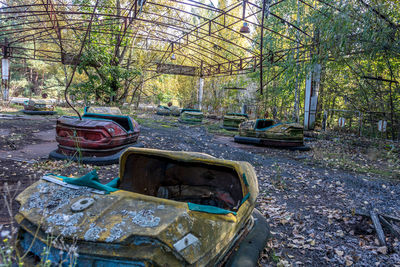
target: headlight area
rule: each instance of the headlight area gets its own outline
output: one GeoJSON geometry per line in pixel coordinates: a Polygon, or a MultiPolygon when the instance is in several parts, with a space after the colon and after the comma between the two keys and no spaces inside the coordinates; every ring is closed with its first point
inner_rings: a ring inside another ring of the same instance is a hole
{"type": "Polygon", "coordinates": [[[163,266],[158,264],[164,260],[170,260],[174,261],[179,265],[185,264],[176,258],[171,251],[169,257],[163,259],[161,253],[165,255],[166,251],[165,246],[158,241],[143,237],[138,237],[128,238],[134,243],[130,245],[126,244],[116,244],[89,242],[78,242],[74,248],[73,241],[69,240],[62,242],[58,241],[56,246],[51,238],[47,236],[47,241],[44,242],[34,235],[21,227],[18,233],[18,239],[17,248],[20,256],[27,254],[23,260],[28,266],[35,266],[39,263],[49,261],[55,266],[90,266],[94,267],[111,266],[145,267],[156,266],[163,266]],[[105,255],[104,251],[113,251],[112,256],[105,255]],[[81,248],[85,247],[85,252],[80,253],[81,248]],[[130,258],[122,256],[128,254],[130,258]],[[61,242],[63,249],[59,248],[61,242]],[[89,250],[91,253],[84,253],[89,250]],[[128,249],[129,253],[124,253],[123,251],[127,252],[128,249]]]}

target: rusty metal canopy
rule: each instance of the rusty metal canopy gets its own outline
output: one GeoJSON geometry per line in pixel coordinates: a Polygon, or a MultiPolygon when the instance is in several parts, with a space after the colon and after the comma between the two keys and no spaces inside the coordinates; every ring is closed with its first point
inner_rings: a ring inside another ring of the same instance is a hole
{"type": "Polygon", "coordinates": [[[241,74],[254,71],[263,61],[275,62],[284,60],[288,50],[300,48],[300,53],[306,56],[308,49],[306,44],[284,33],[275,31],[268,26],[275,22],[282,23],[301,34],[310,38],[305,39],[312,41],[311,35],[301,29],[293,23],[274,13],[274,9],[285,0],[261,0],[225,1],[226,5],[218,5],[218,1],[172,0],[97,1],[47,0],[37,0],[25,5],[23,1],[9,1],[0,3],[0,39],[5,57],[32,59],[59,62],[70,65],[79,64],[82,51],[91,44],[101,46],[114,46],[117,41],[120,48],[133,48],[139,51],[145,51],[149,59],[146,68],[151,71],[163,69],[172,74],[184,74],[206,76],[241,74]],[[260,18],[263,4],[269,19],[264,21],[263,30],[270,35],[288,42],[288,48],[280,51],[264,50],[261,56],[259,48],[259,40],[255,38],[261,29],[260,18]],[[176,67],[172,69],[164,66],[171,63],[171,55],[177,55],[173,65],[182,66],[181,71],[176,67]],[[251,33],[243,33],[242,25],[248,26],[251,33]],[[109,36],[107,41],[97,39],[98,35],[109,36]],[[239,38],[245,42],[238,42],[239,38]]]}

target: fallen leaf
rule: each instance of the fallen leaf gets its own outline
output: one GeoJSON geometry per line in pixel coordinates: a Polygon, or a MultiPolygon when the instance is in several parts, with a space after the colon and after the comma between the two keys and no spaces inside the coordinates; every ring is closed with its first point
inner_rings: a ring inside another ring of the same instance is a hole
{"type": "Polygon", "coordinates": [[[344,252],[340,250],[335,249],[335,252],[338,256],[342,257],[344,254],[344,252]]]}
{"type": "Polygon", "coordinates": [[[377,251],[382,254],[386,255],[387,253],[387,247],[386,246],[382,246],[378,248],[377,251]]]}

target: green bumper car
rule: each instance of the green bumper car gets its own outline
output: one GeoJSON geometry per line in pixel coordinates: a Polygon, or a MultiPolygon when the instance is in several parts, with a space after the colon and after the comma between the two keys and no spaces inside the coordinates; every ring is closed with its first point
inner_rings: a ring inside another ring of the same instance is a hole
{"type": "Polygon", "coordinates": [[[57,111],[54,111],[54,106],[52,102],[48,100],[42,99],[44,100],[36,100],[30,99],[32,100],[25,101],[24,104],[24,108],[23,113],[30,115],[55,115],[57,111]]]}
{"type": "Polygon", "coordinates": [[[239,113],[227,113],[223,118],[223,124],[221,127],[227,130],[236,131],[238,130],[240,124],[243,122],[248,120],[248,116],[247,114],[239,113]]]}
{"type": "Polygon", "coordinates": [[[179,122],[183,123],[192,124],[201,124],[203,119],[203,112],[197,109],[182,109],[180,115],[179,122]]]}
{"type": "Polygon", "coordinates": [[[156,113],[157,115],[168,116],[170,115],[175,116],[180,116],[181,111],[179,107],[175,106],[169,106],[171,107],[159,105],[156,109],[156,113]]]}
{"type": "Polygon", "coordinates": [[[239,129],[239,135],[234,136],[234,141],[240,143],[268,146],[286,148],[295,148],[301,150],[309,150],[304,145],[303,127],[297,123],[278,123],[273,120],[269,119],[259,119],[253,120],[246,121],[240,124],[239,129]]]}
{"type": "Polygon", "coordinates": [[[167,116],[171,115],[171,111],[170,108],[166,106],[158,105],[156,109],[156,114],[158,115],[167,116]]]}

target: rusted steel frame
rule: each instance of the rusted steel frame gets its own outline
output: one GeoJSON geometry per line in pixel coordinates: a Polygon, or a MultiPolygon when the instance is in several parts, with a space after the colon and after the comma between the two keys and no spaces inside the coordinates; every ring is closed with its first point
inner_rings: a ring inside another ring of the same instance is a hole
{"type": "MultiPolygon", "coordinates": [[[[191,43],[194,43],[201,40],[207,40],[204,38],[211,37],[220,40],[226,43],[232,44],[232,45],[240,48],[252,54],[254,54],[254,52],[249,49],[243,47],[231,41],[216,35],[209,36],[208,34],[204,34],[204,36],[202,37],[198,37],[193,41],[187,41],[187,43],[185,44],[179,45],[178,49],[181,49],[191,43]]],[[[165,55],[164,54],[161,60],[162,61],[166,60],[165,59],[165,55]]],[[[215,33],[221,31],[222,29],[219,30],[212,33],[215,33]]],[[[239,56],[238,56],[239,58],[241,57],[239,56]]],[[[196,37],[195,35],[194,37],[196,37]]],[[[224,50],[226,50],[225,48],[224,50]]]]}
{"type": "Polygon", "coordinates": [[[258,59],[260,57],[258,56],[254,56],[250,57],[244,58],[243,59],[226,62],[215,65],[211,65],[210,68],[221,69],[221,67],[225,68],[227,70],[233,71],[233,66],[235,66],[235,68],[240,65],[240,62],[254,62],[254,59],[258,59]],[[226,68],[225,65],[228,65],[226,68]]]}
{"type": "Polygon", "coordinates": [[[224,10],[214,7],[209,6],[204,4],[205,3],[197,2],[199,1],[188,0],[188,2],[184,2],[179,0],[170,0],[170,1],[183,4],[184,5],[194,7],[205,9],[211,11],[223,13],[224,11],[224,10]],[[196,4],[187,3],[190,2],[194,3],[196,4]]]}
{"type": "MultiPolygon", "coordinates": [[[[290,49],[285,49],[277,51],[274,52],[274,55],[278,57],[274,62],[275,63],[280,61],[286,54],[286,52],[288,52],[297,49],[295,48],[288,48],[290,49]]],[[[254,62],[255,59],[259,59],[260,58],[258,54],[257,56],[253,56],[244,58],[241,59],[243,61],[241,62],[246,62],[251,63],[249,62],[254,62]]],[[[225,64],[233,64],[233,66],[238,66],[236,65],[240,64],[240,59],[239,60],[234,60],[229,62],[221,63],[220,64],[221,66],[225,64]]],[[[215,68],[219,67],[217,66],[219,65],[213,65],[210,67],[215,68]]],[[[255,65],[253,67],[259,67],[259,63],[255,65]]],[[[301,52],[303,53],[308,50],[305,50],[301,52]]],[[[305,48],[304,46],[300,48],[305,48]]],[[[264,64],[263,66],[265,66],[264,64]]]]}
{"type": "MultiPolygon", "coordinates": [[[[248,1],[246,1],[246,3],[248,7],[250,10],[251,14],[257,14],[254,12],[257,12],[253,10],[252,5],[247,4],[250,2],[248,1]]],[[[258,24],[260,24],[261,23],[258,17],[257,16],[253,16],[255,17],[258,24]]]]}
{"type": "MultiPolygon", "coordinates": [[[[193,51],[198,54],[203,56],[204,57],[208,58],[213,61],[217,63],[220,63],[214,59],[210,57],[206,54],[202,53],[195,49],[188,46],[186,48],[189,50],[193,51]]],[[[180,51],[178,50],[174,50],[174,52],[176,51],[180,51]]]]}
{"type": "MultiPolygon", "coordinates": [[[[212,53],[214,55],[219,56],[225,60],[229,60],[228,59],[223,57],[217,53],[215,53],[215,52],[204,47],[198,44],[196,45],[200,47],[203,49],[199,49],[195,47],[191,47],[190,50],[195,51],[195,52],[200,54],[215,61],[215,62],[219,62],[211,58],[207,55],[201,54],[203,53],[198,52],[198,50],[202,51],[203,50],[207,50],[208,53],[212,53]]],[[[172,36],[177,38],[178,36],[171,34],[168,35],[172,35],[172,36]]],[[[170,50],[168,49],[165,51],[167,52],[170,50]]],[[[147,34],[150,35],[150,32],[147,34]]],[[[156,32],[158,32],[157,30],[156,32]]]]}
{"type": "Polygon", "coordinates": [[[213,18],[208,20],[208,21],[196,27],[189,32],[184,34],[180,39],[186,38],[185,37],[186,35],[190,35],[189,34],[199,30],[200,29],[205,26],[208,26],[208,23],[212,23],[210,22],[214,21],[230,11],[240,6],[242,4],[240,3],[238,4],[237,4],[233,7],[232,8],[227,10],[213,18]]]}
{"type": "MultiPolygon", "coordinates": [[[[290,40],[297,43],[297,40],[292,39],[275,31],[268,28],[264,26],[265,29],[278,35],[282,37],[290,40]]],[[[219,39],[225,42],[232,43],[230,44],[237,45],[223,38],[218,37],[215,35],[211,36],[218,39],[219,39]]],[[[241,20],[236,21],[238,22],[231,23],[231,24],[227,26],[228,29],[232,26],[240,22],[241,20]]],[[[191,42],[195,42],[199,40],[205,40],[205,37],[204,37],[199,39],[199,38],[191,42]]],[[[229,15],[228,14],[226,15],[239,19],[241,18],[235,16],[229,15]]],[[[240,46],[242,49],[246,50],[251,53],[254,54],[252,51],[248,51],[247,49],[240,46]]],[[[221,28],[221,29],[214,32],[213,33],[213,34],[220,31],[221,30],[225,28],[221,28]]],[[[251,16],[253,16],[253,13],[252,15],[245,17],[247,18],[251,16]]],[[[163,55],[162,61],[163,60],[165,55],[163,55]]],[[[249,22],[253,24],[255,23],[248,21],[249,22]]],[[[300,41],[299,44],[303,45],[300,41]]],[[[207,23],[206,23],[202,25],[207,25],[207,23]]],[[[246,21],[248,20],[243,20],[246,21]]]]}
{"type": "Polygon", "coordinates": [[[10,27],[22,26],[23,25],[38,24],[44,22],[50,22],[50,20],[45,21],[47,20],[41,21],[35,20],[33,21],[34,20],[27,22],[26,21],[22,23],[10,25],[6,25],[0,26],[0,29],[4,29],[10,27]]]}
{"type": "MultiPolygon", "coordinates": [[[[224,43],[229,43],[240,48],[245,50],[251,53],[252,54],[254,54],[252,50],[251,52],[250,50],[243,47],[232,42],[231,41],[218,36],[210,36],[217,39],[226,42],[224,43]]],[[[193,41],[189,41],[185,44],[181,45],[180,44],[176,50],[180,50],[180,49],[184,48],[190,44],[195,43],[200,40],[206,40],[205,38],[209,37],[208,35],[204,35],[204,36],[193,41]]],[[[230,51],[229,50],[222,48],[226,51],[230,51]]],[[[164,56],[162,59],[163,62],[164,58],[164,56]]],[[[240,56],[237,56],[236,54],[236,56],[240,58],[240,56]]],[[[213,44],[215,43],[210,42],[213,44]]]]}
{"type": "MultiPolygon", "coordinates": [[[[50,30],[52,29],[45,28],[45,30],[43,31],[38,32],[31,34],[25,35],[21,37],[18,38],[20,39],[15,39],[9,42],[11,43],[15,43],[25,39],[26,38],[33,37],[40,34],[41,35],[43,33],[49,33],[44,36],[55,34],[50,30]]],[[[14,33],[10,33],[13,34],[24,33],[29,32],[26,30],[22,31],[15,31],[14,33]]],[[[9,33],[1,35],[0,36],[0,37],[5,35],[7,36],[11,34],[9,33]]],[[[34,29],[30,30],[29,31],[33,31],[34,29]]],[[[43,29],[42,27],[41,29],[43,29]]]]}
{"type": "MultiPolygon", "coordinates": [[[[228,30],[230,30],[238,34],[243,37],[248,39],[248,40],[252,41],[254,40],[250,38],[245,35],[244,35],[237,31],[229,28],[228,30]]],[[[189,12],[174,8],[170,7],[170,9],[180,10],[178,11],[180,11],[188,14],[197,16],[198,15],[195,14],[190,12],[189,12]]],[[[209,19],[201,16],[198,16],[199,17],[204,18],[202,19],[206,20],[210,22],[209,24],[210,24],[213,22],[209,19]]],[[[224,28],[226,27],[222,24],[215,21],[213,23],[214,23],[223,27],[224,28]]],[[[149,4],[154,4],[156,3],[149,2],[149,4]]],[[[203,30],[201,27],[200,30],[203,30]]],[[[190,25],[194,26],[191,24],[190,24],[190,25]]],[[[159,5],[158,3],[157,5],[159,5]]],[[[163,4],[162,6],[164,6],[163,4]]]]}
{"type": "Polygon", "coordinates": [[[36,50],[34,51],[39,51],[47,53],[51,53],[60,54],[62,53],[59,51],[55,51],[43,49],[37,49],[24,47],[14,46],[10,46],[10,48],[12,48],[14,53],[15,52],[21,50],[26,50],[31,51],[36,50]]]}
{"type": "Polygon", "coordinates": [[[193,45],[196,45],[202,48],[202,50],[205,50],[205,52],[208,52],[212,54],[225,60],[229,61],[229,59],[223,56],[218,53],[216,53],[208,48],[205,48],[196,43],[193,43],[193,45]]]}
{"type": "MultiPolygon", "coordinates": [[[[185,59],[187,59],[191,61],[191,62],[197,66],[197,65],[201,64],[202,61],[203,60],[197,57],[192,54],[187,54],[180,51],[177,51],[177,54],[181,56],[185,59]]],[[[184,61],[185,60],[181,61],[184,62],[184,61]]]]}
{"type": "MultiPolygon", "coordinates": [[[[151,2],[146,2],[146,4],[150,4],[164,7],[182,12],[205,19],[207,18],[201,16],[194,13],[189,12],[184,10],[178,9],[180,8],[170,7],[162,4],[151,2]]],[[[53,2],[53,6],[58,6],[67,7],[71,6],[86,7],[94,7],[90,5],[76,5],[54,4],[53,2]]],[[[44,6],[46,9],[47,5],[48,4],[46,4],[42,3],[44,4],[29,5],[32,6],[44,6]]],[[[142,13],[157,15],[159,16],[159,14],[156,14],[143,10],[142,13]]],[[[102,6],[102,8],[116,9],[115,7],[109,6],[102,6]]],[[[126,8],[121,8],[121,10],[126,11],[133,11],[126,8]]],[[[165,17],[172,20],[176,20],[175,18],[171,17],[165,17]]],[[[192,24],[187,23],[189,22],[180,21],[193,26],[195,26],[192,24]]],[[[37,11],[31,11],[34,12],[39,12],[37,11]]],[[[56,11],[59,12],[63,12],[61,11],[56,11]]],[[[68,11],[71,12],[75,12],[73,11],[68,11]]],[[[98,15],[102,15],[100,14],[95,14],[98,15]]],[[[135,0],[136,3],[137,0],[135,0]]]]}
{"type": "MultiPolygon", "coordinates": [[[[203,56],[204,57],[209,59],[217,63],[218,65],[219,63],[219,62],[206,54],[204,54],[195,49],[191,48],[193,47],[188,46],[184,47],[189,50],[193,51],[198,54],[203,56]]],[[[179,49],[178,51],[180,51],[179,49]]]]}
{"type": "MultiPolygon", "coordinates": [[[[184,25],[188,25],[192,27],[195,27],[195,25],[187,22],[176,19],[175,18],[164,15],[154,13],[150,12],[145,11],[141,12],[143,13],[156,16],[170,20],[173,20],[179,22],[183,22],[184,25]]],[[[189,28],[184,28],[182,29],[186,30],[189,28]]]]}
{"type": "MultiPolygon", "coordinates": [[[[114,55],[112,61],[113,62],[114,62],[117,56],[117,49],[120,45],[125,36],[128,29],[132,23],[135,17],[136,19],[137,15],[137,1],[139,0],[134,0],[134,4],[133,4],[128,12],[128,14],[132,12],[133,8],[134,10],[134,18],[128,20],[129,22],[128,24],[125,19],[125,27],[123,22],[120,28],[123,28],[123,31],[122,36],[119,36],[117,45],[115,47],[114,55]]],[[[137,32],[136,33],[137,35],[137,32]]]]}
{"type": "MultiPolygon", "coordinates": [[[[115,33],[114,32],[108,31],[102,30],[104,31],[97,30],[93,30],[90,32],[94,33],[98,33],[111,35],[115,33]]],[[[160,41],[164,41],[170,43],[171,41],[167,39],[163,39],[157,36],[154,37],[156,38],[150,38],[153,40],[160,41]]],[[[85,29],[81,27],[71,27],[67,29],[81,31],[85,31],[85,29]]],[[[146,36],[142,35],[139,35],[138,38],[145,39],[146,39],[146,36]]],[[[133,37],[133,35],[128,35],[128,37],[133,37]]],[[[30,36],[29,34],[28,38],[30,36]]]]}
{"type": "MultiPolygon", "coordinates": [[[[240,33],[240,31],[235,30],[232,28],[230,28],[230,27],[215,21],[211,22],[210,22],[218,25],[222,27],[223,28],[219,29],[217,28],[218,31],[212,33],[214,33],[218,32],[224,29],[226,29],[233,32],[237,34],[241,37],[253,42],[254,40],[255,39],[251,38],[244,34],[240,33]]],[[[243,21],[242,18],[236,18],[239,20],[231,24],[232,25],[234,25],[243,21]]],[[[231,16],[234,17],[236,16],[231,16]]]]}
{"type": "MultiPolygon", "coordinates": [[[[192,51],[193,49],[195,50],[199,49],[201,51],[205,51],[221,58],[225,60],[229,61],[229,59],[215,52],[208,48],[203,46],[196,43],[194,43],[192,44],[201,48],[192,47],[192,51]]],[[[157,30],[152,30],[155,32],[163,33],[165,33],[157,30]]],[[[175,37],[179,37],[177,35],[169,34],[175,37]]],[[[214,45],[215,44],[209,41],[208,41],[209,43],[214,45]]],[[[171,51],[167,49],[166,52],[171,51]]]]}
{"type": "MultiPolygon", "coordinates": [[[[304,45],[300,42],[273,30],[265,26],[264,25],[264,29],[269,31],[280,36],[281,37],[300,44],[302,45],[304,45]]],[[[256,16],[261,10],[257,11],[256,11],[249,15],[244,19],[241,20],[255,26],[260,27],[261,24],[258,24],[246,19],[252,16],[256,16]]],[[[238,19],[242,19],[239,17],[231,14],[227,14],[227,16],[238,19]]],[[[270,9],[273,6],[282,2],[286,0],[281,0],[283,1],[280,1],[270,5],[270,9]]],[[[250,2],[247,2],[247,3],[259,8],[261,8],[260,7],[250,2]]],[[[229,25],[226,27],[230,27],[233,25],[237,23],[237,22],[229,25]]]]}
{"type": "Polygon", "coordinates": [[[12,57],[13,58],[22,58],[22,56],[26,57],[28,59],[36,59],[34,60],[43,59],[50,59],[51,62],[60,62],[60,59],[57,57],[52,56],[45,53],[54,53],[52,54],[61,53],[59,52],[55,52],[49,51],[49,52],[41,50],[35,50],[35,53],[33,57],[34,58],[27,56],[29,55],[24,54],[24,51],[22,50],[33,50],[35,49],[18,49],[12,52],[14,53],[12,57]],[[18,56],[19,55],[21,56],[18,56]]]}
{"type": "MultiPolygon", "coordinates": [[[[75,64],[73,68],[73,69],[70,80],[69,81],[66,86],[64,93],[64,97],[67,103],[78,115],[80,120],[82,120],[82,118],[80,114],[71,104],[68,99],[68,92],[67,92],[71,84],[75,74],[77,68],[77,64],[75,64]]],[[[91,19],[86,31],[83,41],[78,54],[77,58],[81,58],[80,57],[83,51],[85,45],[86,39],[90,30],[93,19],[99,0],[96,0],[95,8],[94,9],[91,15],[91,19]]]]}
{"type": "MultiPolygon", "coordinates": [[[[177,10],[172,9],[175,13],[179,20],[180,21],[182,22],[185,27],[186,25],[186,24],[193,25],[193,24],[186,23],[181,16],[177,10]]],[[[188,29],[189,31],[189,27],[186,27],[188,29]]]]}
{"type": "MultiPolygon", "coordinates": [[[[54,8],[52,0],[46,0],[47,1],[47,5],[45,5],[45,9],[48,16],[54,29],[59,40],[59,44],[61,51],[63,51],[62,40],[61,32],[60,29],[57,17],[57,15],[54,8]],[[49,10],[50,7],[50,12],[49,10]],[[54,16],[54,20],[53,18],[54,16]]],[[[42,0],[43,5],[45,0],[42,0]]]]}
{"type": "MultiPolygon", "coordinates": [[[[236,70],[223,72],[217,73],[212,73],[209,75],[205,75],[203,76],[210,77],[221,77],[235,75],[242,75],[250,73],[253,73],[254,71],[252,67],[248,68],[246,68],[242,70],[236,70]]],[[[309,62],[309,59],[303,59],[305,60],[300,60],[296,61],[297,63],[308,62],[309,62]]],[[[259,89],[255,90],[258,91],[259,91],[259,89]]]]}
{"type": "MultiPolygon", "coordinates": [[[[259,76],[260,82],[260,95],[263,95],[263,43],[264,29],[265,13],[266,5],[266,1],[268,1],[268,5],[270,1],[271,0],[262,0],[263,4],[262,11],[262,16],[261,25],[260,32],[261,30],[260,36],[261,34],[260,41],[260,59],[259,72],[260,70],[259,76]]],[[[269,10],[269,5],[268,7],[269,10]]]]}
{"type": "MultiPolygon", "coordinates": [[[[61,52],[59,51],[48,50],[40,49],[28,48],[16,46],[10,46],[10,48],[14,49],[13,52],[20,50],[39,51],[48,53],[52,53],[56,54],[61,55],[61,52]]],[[[145,48],[138,46],[126,46],[129,48],[142,50],[146,50],[158,52],[163,52],[166,50],[162,50],[150,48],[145,48]]],[[[95,43],[101,45],[108,46],[108,44],[103,44],[95,43]]],[[[68,39],[62,39],[66,42],[68,42],[68,39]]]]}
{"type": "Polygon", "coordinates": [[[219,77],[235,75],[249,73],[255,72],[253,70],[253,68],[244,68],[246,69],[236,70],[229,70],[222,72],[205,72],[203,76],[208,77],[219,77]]]}
{"type": "MultiPolygon", "coordinates": [[[[133,19],[138,20],[152,24],[155,24],[167,27],[180,31],[185,31],[186,29],[175,24],[171,24],[163,22],[154,23],[153,21],[139,18],[134,18],[127,16],[120,16],[112,14],[100,13],[95,15],[99,16],[108,17],[124,19],[133,19]]],[[[57,11],[58,14],[67,15],[75,15],[79,16],[84,15],[92,15],[92,13],[85,12],[67,11],[57,11]]],[[[33,13],[37,13],[39,12],[44,13],[41,11],[32,11],[33,13]]],[[[179,21],[173,18],[169,19],[180,22],[179,21]]],[[[36,16],[39,14],[34,14],[36,15],[32,15],[32,16],[36,16]]]]}
{"type": "MultiPolygon", "coordinates": [[[[149,41],[150,32],[152,31],[147,30],[147,36],[146,41],[145,42],[147,47],[148,39],[149,41]]],[[[164,53],[166,53],[167,50],[168,52],[168,48],[167,48],[164,53]]],[[[161,28],[158,26],[154,27],[157,28],[161,28]]],[[[146,27],[147,29],[147,24],[146,27]]]]}
{"type": "Polygon", "coordinates": [[[37,60],[49,62],[59,63],[61,61],[57,60],[51,60],[40,58],[25,57],[19,56],[14,56],[11,58],[15,59],[19,59],[32,60],[37,60]]]}
{"type": "MultiPolygon", "coordinates": [[[[49,20],[35,20],[37,21],[32,21],[24,23],[17,24],[11,25],[0,26],[0,29],[3,29],[2,31],[11,31],[7,29],[5,30],[3,28],[19,26],[25,25],[36,24],[41,24],[46,23],[51,21],[49,20]]],[[[28,25],[28,28],[19,29],[16,30],[18,31],[23,32],[21,31],[26,31],[37,30],[37,27],[29,27],[28,25]]],[[[81,20],[75,19],[69,19],[70,22],[74,21],[78,21],[80,25],[81,24],[88,21],[81,20]]],[[[69,24],[62,26],[64,27],[59,27],[63,29],[65,28],[69,29],[65,26],[76,25],[74,24],[69,23],[69,24]]],[[[102,24],[102,26],[107,25],[113,25],[111,24],[102,24]]],[[[14,28],[12,33],[16,33],[16,31],[14,28]]],[[[57,21],[61,21],[65,22],[64,20],[59,20],[57,21]]]]}
{"type": "MultiPolygon", "coordinates": [[[[20,32],[25,32],[35,30],[46,28],[47,27],[29,27],[31,28],[26,28],[18,29],[11,33],[12,34],[14,34],[20,32]]],[[[38,20],[34,22],[33,21],[27,24],[42,24],[41,25],[47,22],[50,22],[50,20],[38,20]]],[[[73,25],[81,24],[84,23],[80,20],[73,20],[75,21],[79,21],[79,23],[72,24],[70,23],[64,26],[65,27],[73,25]]],[[[44,16],[47,14],[45,13],[42,15],[44,16]]],[[[24,24],[20,24],[23,25],[25,25],[24,24]]],[[[13,26],[15,25],[10,25],[13,26]]],[[[28,23],[24,23],[26,24],[28,23]]],[[[1,34],[0,36],[2,36],[1,34]]]]}
{"type": "MultiPolygon", "coordinates": [[[[193,16],[196,16],[208,21],[202,25],[204,26],[210,23],[214,23],[223,27],[225,27],[224,25],[215,21],[211,21],[213,20],[190,12],[181,10],[177,8],[169,7],[168,7],[164,5],[158,4],[159,3],[148,2],[148,4],[151,4],[166,7],[170,9],[176,10],[193,16]]],[[[240,35],[245,38],[246,38],[251,41],[253,40],[247,36],[242,34],[238,31],[232,29],[228,29],[240,35]]],[[[197,28],[202,26],[196,26],[192,24],[186,23],[192,26],[197,28]]],[[[227,15],[226,13],[225,15],[227,15]]]]}
{"type": "MultiPolygon", "coordinates": [[[[227,16],[230,16],[237,19],[241,19],[241,21],[251,24],[255,26],[260,27],[261,24],[258,24],[246,19],[252,16],[254,16],[260,12],[261,11],[256,11],[256,12],[249,15],[244,19],[242,19],[239,17],[232,15],[228,15],[227,13],[227,16]]],[[[302,43],[297,41],[297,40],[291,38],[280,33],[265,26],[262,28],[280,36],[281,37],[300,44],[303,45],[302,43]]],[[[225,27],[229,28],[234,25],[240,22],[240,21],[239,21],[232,23],[225,27]]],[[[257,42],[256,44],[258,44],[257,42]]]]}
{"type": "MultiPolygon", "coordinates": [[[[221,40],[222,39],[222,41],[226,42],[227,40],[220,37],[218,36],[211,36],[217,38],[221,40]]],[[[238,57],[239,57],[239,56],[232,53],[231,51],[224,49],[225,50],[234,55],[238,57]]],[[[239,45],[229,41],[231,44],[237,46],[239,45]]],[[[181,38],[181,37],[176,40],[174,40],[174,42],[178,42],[181,38]]],[[[230,29],[231,30],[239,34],[240,33],[234,30],[230,29]]],[[[250,40],[251,40],[253,39],[246,37],[248,36],[244,36],[250,40]]],[[[190,41],[193,43],[197,41],[197,40],[193,41],[190,41]]],[[[238,46],[240,47],[242,49],[246,49],[246,48],[238,46]]],[[[216,24],[218,24],[222,26],[223,26],[222,24],[218,23],[216,24]]],[[[219,29],[221,30],[215,31],[218,32],[223,29],[219,29]]],[[[205,34],[206,36],[206,33],[202,33],[200,34],[205,34]]],[[[248,52],[253,52],[249,50],[248,50],[248,52]]],[[[171,17],[166,17],[169,18],[171,17]]],[[[191,25],[193,24],[188,24],[191,25]]],[[[204,29],[199,29],[202,30],[204,29]]],[[[213,42],[212,44],[214,44],[213,42]]],[[[207,34],[208,36],[208,33],[207,34]]]]}
{"type": "Polygon", "coordinates": [[[38,54],[42,54],[43,57],[49,58],[53,60],[59,60],[59,58],[51,56],[52,55],[45,54],[47,53],[41,50],[36,50],[36,52],[34,53],[38,54]]]}
{"type": "MultiPolygon", "coordinates": [[[[225,41],[227,40],[223,40],[221,41],[225,41]]],[[[64,13],[66,12],[61,12],[64,13]]],[[[109,15],[108,13],[107,15],[109,15]]],[[[115,17],[114,15],[113,17],[115,17]]],[[[145,19],[145,21],[146,21],[146,20],[145,19]]],[[[233,44],[233,43],[232,42],[232,44],[233,44]]]]}
{"type": "MultiPolygon", "coordinates": [[[[283,2],[287,0],[281,0],[270,4],[270,8],[283,2]]],[[[248,2],[249,4],[253,6],[258,8],[259,10],[260,8],[259,12],[261,12],[262,8],[262,6],[259,6],[249,1],[248,2]]]]}
{"type": "Polygon", "coordinates": [[[197,14],[184,10],[174,7],[165,5],[163,4],[152,2],[146,2],[146,4],[151,5],[159,6],[167,8],[173,10],[181,12],[187,14],[191,16],[193,16],[206,20],[208,20],[208,18],[202,16],[198,14],[197,14]]]}
{"type": "MultiPolygon", "coordinates": [[[[186,6],[190,6],[197,7],[202,9],[206,9],[212,11],[219,12],[223,12],[223,10],[217,8],[206,5],[204,3],[188,0],[191,2],[193,2],[200,5],[194,5],[186,2],[171,0],[169,1],[174,2],[180,3],[186,6]]],[[[92,8],[95,6],[91,5],[87,5],[67,4],[62,3],[60,4],[55,4],[57,3],[53,4],[56,6],[71,7],[69,6],[76,7],[87,7],[92,8]]],[[[15,8],[30,7],[43,6],[43,4],[31,4],[27,5],[9,6],[8,7],[0,8],[3,9],[10,9],[15,8]]],[[[110,9],[117,9],[113,6],[101,6],[101,8],[110,9]]],[[[157,4],[157,3],[146,1],[146,4],[157,4]]],[[[128,10],[125,8],[121,8],[121,10],[128,10]]]]}
{"type": "MultiPolygon", "coordinates": [[[[38,35],[39,33],[42,36],[41,34],[46,32],[51,33],[44,36],[50,35],[52,34],[48,28],[44,27],[38,27],[38,28],[26,30],[20,31],[16,31],[15,33],[21,32],[25,32],[23,33],[34,30],[46,29],[43,31],[32,34],[26,35],[18,39],[11,42],[9,43],[13,43],[18,42],[24,39],[29,37],[38,35]]],[[[74,23],[76,24],[72,24],[69,26],[73,25],[80,24],[82,23],[74,23]]],[[[1,34],[0,36],[2,36],[1,34]]]]}
{"type": "MultiPolygon", "coordinates": [[[[208,26],[208,23],[210,23],[215,20],[219,18],[227,12],[229,11],[228,9],[228,11],[224,11],[224,13],[222,13],[204,23],[196,27],[190,31],[184,34],[178,39],[176,40],[177,42],[184,39],[186,37],[188,41],[187,40],[187,44],[189,44],[189,37],[190,39],[189,35],[193,33],[193,35],[196,38],[195,34],[194,33],[200,31],[198,30],[202,30],[202,27],[207,26],[208,26]]],[[[195,41],[190,41],[191,42],[195,42],[203,39],[206,37],[202,36],[204,37],[199,39],[199,38],[195,39],[195,41]]],[[[165,53],[162,57],[161,61],[162,63],[165,59],[166,54],[165,53]]],[[[236,4],[231,10],[239,6],[240,6],[240,4],[236,4]]],[[[179,49],[183,48],[180,45],[179,49]]],[[[209,36],[207,33],[205,36],[209,36]]],[[[247,50],[248,49],[242,48],[243,49],[247,50]]]]}

